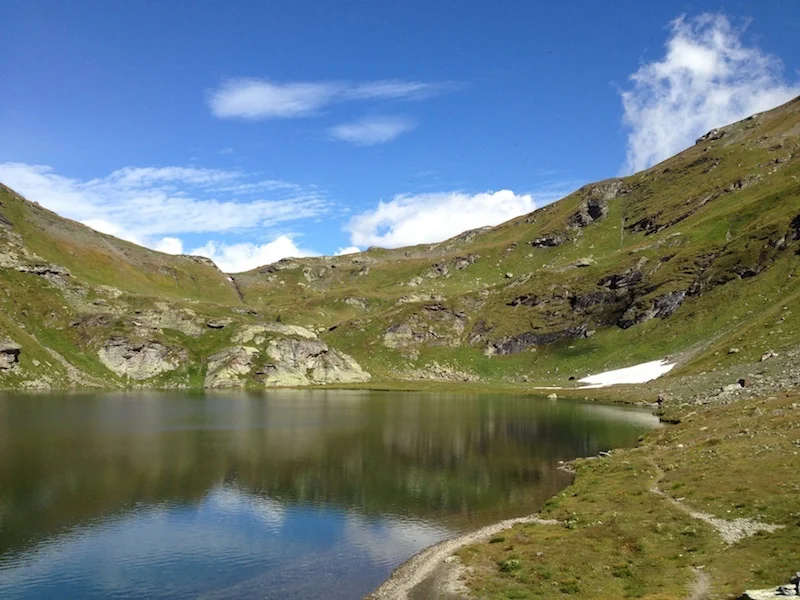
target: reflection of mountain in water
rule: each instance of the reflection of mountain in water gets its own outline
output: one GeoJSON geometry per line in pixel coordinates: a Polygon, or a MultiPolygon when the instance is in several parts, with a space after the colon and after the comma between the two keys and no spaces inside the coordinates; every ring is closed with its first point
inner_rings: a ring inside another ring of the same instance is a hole
{"type": "Polygon", "coordinates": [[[0,398],[0,554],[11,552],[73,526],[143,506],[199,503],[215,489],[209,500],[224,501],[218,490],[240,489],[276,508],[295,503],[336,506],[355,514],[388,514],[417,517],[461,528],[505,516],[533,511],[568,481],[555,467],[556,461],[634,442],[645,424],[625,419],[628,411],[571,404],[503,397],[306,391],[263,394],[196,395],[147,393],[56,397],[0,398]]]}

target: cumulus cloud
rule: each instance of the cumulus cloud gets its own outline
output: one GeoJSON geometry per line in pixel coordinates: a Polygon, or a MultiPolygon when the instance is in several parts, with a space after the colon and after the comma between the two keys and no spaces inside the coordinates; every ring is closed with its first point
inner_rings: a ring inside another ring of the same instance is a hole
{"type": "Polygon", "coordinates": [[[260,245],[248,242],[230,244],[211,241],[191,251],[190,254],[207,257],[214,261],[223,272],[236,273],[250,270],[263,265],[273,263],[283,258],[293,257],[297,258],[317,255],[312,251],[299,248],[291,237],[282,235],[272,241],[260,245]]]}
{"type": "Polygon", "coordinates": [[[213,115],[220,118],[239,118],[249,120],[304,117],[316,114],[329,105],[340,102],[375,99],[417,100],[432,96],[454,86],[448,84],[395,80],[383,80],[359,83],[349,82],[276,82],[264,79],[250,78],[238,78],[224,81],[220,86],[208,93],[208,103],[213,115]]]}
{"type": "MultiPolygon", "coordinates": [[[[153,247],[164,235],[175,238],[181,234],[255,230],[301,219],[319,216],[328,210],[328,202],[318,190],[272,180],[260,180],[242,172],[180,167],[152,168],[125,167],[101,178],[85,180],[60,176],[47,166],[3,162],[0,166],[0,180],[26,197],[66,217],[80,221],[98,230],[133,242],[153,247]]],[[[175,249],[175,243],[163,242],[162,247],[175,249]]]]}
{"type": "Polygon", "coordinates": [[[153,245],[153,249],[164,253],[176,255],[179,254],[183,254],[183,243],[180,238],[172,237],[164,237],[153,245]]]}
{"type": "Polygon", "coordinates": [[[366,117],[356,121],[340,124],[329,128],[328,132],[333,138],[358,145],[365,146],[387,143],[402,134],[412,130],[416,127],[416,123],[408,118],[393,116],[381,116],[377,117],[366,117]]]}
{"type": "Polygon", "coordinates": [[[756,47],[746,46],[742,40],[744,28],[737,28],[722,14],[704,14],[694,18],[680,17],[669,24],[670,33],[664,58],[642,65],[630,78],[633,87],[622,92],[625,124],[629,129],[625,170],[630,173],[646,168],[691,145],[695,139],[709,130],[774,107],[800,94],[800,85],[787,83],[782,76],[782,64],[778,58],[756,47]]]}
{"type": "Polygon", "coordinates": [[[387,202],[380,202],[374,210],[362,213],[352,218],[347,227],[354,245],[362,247],[370,246],[393,247],[438,242],[470,229],[497,224],[535,210],[534,198],[528,194],[517,194],[509,190],[470,195],[458,192],[409,195],[400,195],[387,202]]]}

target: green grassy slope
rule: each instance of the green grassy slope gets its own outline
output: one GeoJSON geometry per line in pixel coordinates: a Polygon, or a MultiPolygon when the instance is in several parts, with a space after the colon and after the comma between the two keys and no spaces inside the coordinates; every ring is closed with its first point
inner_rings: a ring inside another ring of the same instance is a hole
{"type": "MultiPolygon", "coordinates": [[[[798,344],[800,333],[798,272],[800,240],[800,98],[788,104],[712,132],[686,151],[642,173],[585,186],[558,202],[501,225],[465,233],[441,243],[391,250],[375,248],[356,255],[286,260],[229,278],[204,259],[159,254],[93,231],[25,201],[6,188],[0,188],[0,234],[11,235],[42,262],[68,268],[70,277],[0,268],[4,288],[0,334],[20,343],[20,327],[35,335],[38,344],[56,350],[83,371],[115,385],[125,384],[96,362],[96,345],[111,335],[143,335],[132,323],[141,311],[190,309],[198,321],[227,316],[233,325],[224,331],[191,336],[161,326],[147,334],[167,345],[188,350],[188,363],[162,383],[199,384],[207,356],[229,343],[232,330],[245,323],[278,320],[319,330],[324,341],[356,358],[378,382],[400,379],[463,380],[512,385],[563,384],[592,372],[670,356],[681,361],[676,373],[691,373],[758,359],[763,352],[798,344]]],[[[0,385],[17,386],[16,380],[0,374],[0,385]]]]}

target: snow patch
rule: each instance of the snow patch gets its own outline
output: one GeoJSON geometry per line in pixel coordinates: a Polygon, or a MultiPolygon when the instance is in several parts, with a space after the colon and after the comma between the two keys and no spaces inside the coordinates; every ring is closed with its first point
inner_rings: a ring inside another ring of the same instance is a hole
{"type": "Polygon", "coordinates": [[[663,360],[657,360],[619,369],[605,372],[588,376],[579,380],[580,383],[590,384],[583,387],[586,388],[599,388],[619,384],[629,384],[644,383],[655,379],[670,371],[675,365],[675,363],[668,363],[663,360]]]}

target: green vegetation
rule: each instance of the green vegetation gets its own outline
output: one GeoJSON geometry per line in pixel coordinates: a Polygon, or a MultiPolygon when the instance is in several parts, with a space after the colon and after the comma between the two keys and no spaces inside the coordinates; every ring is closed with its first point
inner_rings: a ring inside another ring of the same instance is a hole
{"type": "MultiPolygon", "coordinates": [[[[285,260],[243,274],[225,275],[205,258],[161,255],[59,217],[0,185],[0,343],[12,349],[0,360],[0,388],[35,390],[74,387],[201,387],[215,381],[228,386],[263,387],[266,375],[284,367],[271,346],[278,339],[290,340],[283,354],[335,355],[341,366],[352,356],[373,378],[366,384],[360,375],[322,380],[349,387],[451,389],[461,386],[530,392],[533,385],[568,386],[588,374],[670,356],[679,366],[659,382],[626,390],[575,392],[609,400],[650,401],[664,388],[678,399],[749,376],[774,375],[790,363],[769,360],[797,347],[800,336],[800,99],[722,129],[721,133],[642,173],[588,185],[558,202],[496,227],[464,233],[444,242],[394,250],[372,249],[356,255],[285,260]]],[[[644,598],[653,600],[689,597],[692,585],[713,584],[713,597],[733,597],[748,587],[767,587],[796,570],[800,526],[800,404],[796,395],[777,394],[733,403],[666,401],[664,417],[681,424],[648,434],[639,447],[576,463],[575,484],[548,502],[541,516],[559,521],[558,525],[523,525],[460,552],[470,589],[485,598],[644,598]],[[690,509],[730,522],[739,518],[782,527],[728,543],[710,520],[691,515],[690,509]]],[[[295,465],[286,476],[285,495],[307,499],[319,464],[294,488],[301,468],[295,465]]],[[[423,491],[435,495],[454,490],[466,495],[463,473],[447,473],[423,491]]],[[[337,496],[351,501],[360,491],[358,479],[343,480],[337,496]]],[[[316,363],[293,365],[292,377],[314,382],[316,363]]],[[[412,464],[395,478],[419,486],[412,464]]],[[[320,369],[327,378],[332,363],[320,369]]]]}
{"type": "MultiPolygon", "coordinates": [[[[23,345],[19,370],[0,374],[0,387],[123,386],[201,386],[209,356],[232,346],[234,332],[251,323],[277,322],[317,331],[324,342],[356,359],[372,376],[372,386],[383,387],[399,380],[457,382],[489,386],[568,385],[587,374],[669,356],[679,359],[678,376],[752,362],[765,352],[792,347],[800,334],[800,180],[800,99],[722,129],[721,137],[703,141],[655,167],[632,176],[588,185],[558,202],[496,227],[468,232],[441,243],[394,250],[372,249],[356,255],[286,260],[230,277],[203,258],[160,254],[94,231],[28,202],[6,188],[0,188],[0,313],[0,335],[23,345]],[[113,373],[97,359],[100,348],[113,336],[156,342],[182,358],[180,366],[140,383],[113,373]],[[53,362],[52,349],[72,365],[40,377],[29,360],[53,362]],[[205,326],[208,320],[226,320],[224,333],[205,326]]],[[[238,385],[260,387],[260,379],[253,370],[240,378],[238,385]]]]}
{"type": "Polygon", "coordinates": [[[800,540],[798,493],[800,489],[800,405],[798,395],[785,395],[683,412],[682,424],[650,433],[637,449],[614,451],[610,457],[576,461],[577,476],[573,485],[548,502],[541,514],[543,518],[559,519],[560,525],[520,525],[504,534],[507,544],[485,543],[465,548],[460,555],[465,564],[473,568],[468,576],[469,585],[481,598],[559,598],[567,596],[599,598],[686,598],[701,572],[713,590],[713,597],[734,598],[747,589],[772,587],[796,570],[796,548],[800,540]],[[731,522],[741,518],[782,527],[772,532],[760,532],[733,543],[726,543],[714,526],[687,513],[687,508],[731,522]],[[680,501],[679,505],[653,490],[680,501]],[[508,567],[512,559],[518,567],[508,567]]]}

